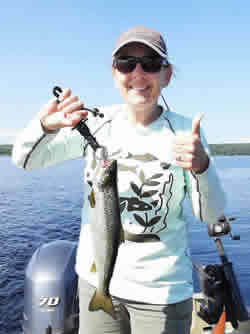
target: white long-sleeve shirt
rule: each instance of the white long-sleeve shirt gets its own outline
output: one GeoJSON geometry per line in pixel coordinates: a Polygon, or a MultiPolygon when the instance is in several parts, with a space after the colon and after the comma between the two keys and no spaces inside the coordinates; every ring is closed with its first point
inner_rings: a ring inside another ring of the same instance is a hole
{"type": "MultiPolygon", "coordinates": [[[[146,127],[139,125],[132,127],[129,122],[123,105],[117,105],[101,109],[106,117],[102,119],[91,118],[88,122],[90,129],[100,144],[107,147],[109,157],[118,160],[118,187],[120,198],[121,217],[124,230],[134,233],[149,233],[158,234],[160,242],[144,243],[139,243],[128,241],[121,244],[110,288],[110,293],[121,298],[156,304],[176,303],[191,297],[193,293],[192,266],[188,244],[187,225],[183,215],[183,202],[187,193],[190,200],[194,214],[198,220],[214,224],[224,212],[225,202],[225,196],[216,172],[212,157],[210,156],[208,169],[201,174],[186,171],[174,164],[171,149],[172,138],[177,134],[185,134],[191,131],[192,123],[191,119],[165,110],[158,119],[154,121],[146,127]]],[[[17,166],[29,169],[36,169],[54,165],[65,160],[77,158],[82,156],[86,159],[84,197],[82,213],[82,224],[77,255],[76,270],[79,276],[87,280],[94,285],[98,284],[96,274],[89,271],[94,261],[92,242],[89,229],[88,198],[91,189],[87,182],[95,166],[95,153],[80,134],[70,128],[65,128],[50,134],[45,134],[38,119],[34,119],[22,132],[17,139],[13,149],[13,161],[17,166]]],[[[202,132],[201,139],[206,150],[209,155],[208,145],[202,132]]]]}

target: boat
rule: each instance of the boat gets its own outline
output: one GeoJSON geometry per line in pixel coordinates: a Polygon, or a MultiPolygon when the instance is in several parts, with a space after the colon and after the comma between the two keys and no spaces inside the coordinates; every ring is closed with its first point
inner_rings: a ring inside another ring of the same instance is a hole
{"type": "MultiPolygon", "coordinates": [[[[77,243],[64,240],[57,240],[40,246],[33,254],[25,270],[24,291],[24,306],[22,324],[22,328],[23,334],[77,334],[79,327],[78,279],[75,271],[75,267],[77,243]]],[[[233,271],[232,263],[228,259],[226,255],[222,244],[221,237],[230,234],[233,240],[238,240],[239,236],[232,236],[229,220],[226,220],[213,224],[208,225],[208,235],[214,239],[222,264],[212,264],[198,268],[201,285],[201,292],[193,295],[193,317],[191,334],[213,333],[220,334],[227,333],[236,334],[250,334],[250,309],[245,306],[241,297],[240,289],[233,271]],[[215,331],[218,322],[223,322],[220,318],[225,315],[221,331],[215,331]],[[222,298],[225,294],[227,296],[226,300],[222,298]],[[212,286],[216,286],[215,291],[212,286]]]]}

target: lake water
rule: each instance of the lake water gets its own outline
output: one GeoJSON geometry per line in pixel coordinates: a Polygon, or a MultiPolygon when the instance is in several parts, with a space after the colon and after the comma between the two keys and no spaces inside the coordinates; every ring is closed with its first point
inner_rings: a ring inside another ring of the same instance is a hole
{"type": "MultiPolygon", "coordinates": [[[[20,323],[23,305],[23,290],[24,272],[27,264],[34,251],[42,244],[51,241],[61,239],[72,241],[77,241],[80,229],[80,215],[82,199],[82,186],[83,164],[82,160],[70,161],[56,167],[37,171],[28,172],[13,166],[9,156],[0,156],[1,173],[0,178],[0,305],[0,334],[13,334],[20,333],[21,329],[20,323]]],[[[216,162],[221,179],[228,196],[227,216],[233,216],[237,218],[232,224],[233,233],[241,236],[241,241],[233,241],[227,236],[222,238],[227,255],[233,263],[246,304],[250,306],[250,178],[250,156],[232,156],[230,157],[215,157],[216,162]]],[[[208,237],[206,225],[195,221],[191,216],[189,207],[187,207],[187,215],[190,222],[190,233],[191,249],[194,261],[203,264],[219,262],[215,247],[214,241],[208,237]]],[[[195,288],[198,292],[198,285],[196,280],[195,288]]]]}

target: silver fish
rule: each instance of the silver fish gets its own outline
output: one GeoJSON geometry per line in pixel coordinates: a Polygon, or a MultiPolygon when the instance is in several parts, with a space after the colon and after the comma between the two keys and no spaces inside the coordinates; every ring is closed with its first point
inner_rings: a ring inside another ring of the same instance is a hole
{"type": "Polygon", "coordinates": [[[92,268],[92,271],[97,271],[98,279],[98,286],[89,304],[89,310],[93,311],[101,309],[115,317],[112,301],[109,291],[109,287],[117,256],[120,243],[124,241],[124,237],[121,222],[118,191],[117,186],[117,160],[110,160],[100,159],[92,180],[92,191],[89,197],[90,207],[90,224],[92,239],[94,247],[94,255],[95,263],[92,268]]]}

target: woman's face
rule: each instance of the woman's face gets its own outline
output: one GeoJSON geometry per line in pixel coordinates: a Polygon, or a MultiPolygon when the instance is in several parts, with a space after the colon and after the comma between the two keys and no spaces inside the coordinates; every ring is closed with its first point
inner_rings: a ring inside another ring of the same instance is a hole
{"type": "MultiPolygon", "coordinates": [[[[162,67],[159,72],[153,73],[144,72],[141,66],[138,62],[135,69],[129,73],[123,73],[119,72],[116,68],[113,68],[113,77],[116,85],[120,90],[121,95],[123,98],[126,104],[131,105],[137,107],[141,106],[143,107],[147,106],[147,107],[151,106],[154,107],[157,103],[162,88],[168,84],[170,77],[168,74],[168,68],[162,67]]],[[[144,44],[138,43],[131,43],[121,49],[118,55],[121,56],[133,56],[138,57],[147,56],[151,56],[154,54],[152,50],[144,44]]]]}

